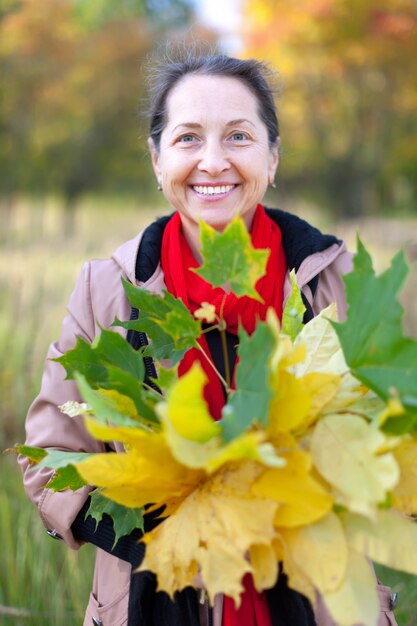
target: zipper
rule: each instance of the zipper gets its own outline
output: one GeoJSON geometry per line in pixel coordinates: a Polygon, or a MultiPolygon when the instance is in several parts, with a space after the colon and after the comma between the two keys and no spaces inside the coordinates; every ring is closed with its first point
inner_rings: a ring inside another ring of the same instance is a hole
{"type": "MultiPolygon", "coordinates": [[[[154,381],[158,377],[153,359],[149,356],[144,356],[143,359],[145,370],[145,377],[144,382],[160,394],[162,392],[154,381]]],[[[148,339],[145,332],[129,329],[126,338],[129,344],[137,351],[149,345],[148,339]]],[[[133,306],[131,309],[130,321],[134,321],[139,319],[139,310],[133,306]]]]}
{"type": "Polygon", "coordinates": [[[208,596],[206,590],[203,588],[199,590],[198,598],[199,602],[199,618],[200,626],[213,626],[213,610],[210,606],[208,596]]]}

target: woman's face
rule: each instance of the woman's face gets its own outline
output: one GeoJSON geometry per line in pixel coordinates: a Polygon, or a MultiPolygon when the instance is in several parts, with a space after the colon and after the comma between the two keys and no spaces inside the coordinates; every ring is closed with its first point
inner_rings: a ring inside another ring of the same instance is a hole
{"type": "Polygon", "coordinates": [[[221,230],[237,215],[242,216],[249,229],[257,205],[263,198],[269,182],[273,180],[278,162],[277,148],[270,148],[266,126],[259,116],[257,99],[245,84],[238,79],[220,76],[188,75],[179,81],[169,94],[167,101],[167,123],[162,133],[159,152],[155,150],[152,140],[149,141],[155,174],[169,203],[181,213],[182,221],[191,226],[197,223],[200,217],[217,230],[221,230]]]}

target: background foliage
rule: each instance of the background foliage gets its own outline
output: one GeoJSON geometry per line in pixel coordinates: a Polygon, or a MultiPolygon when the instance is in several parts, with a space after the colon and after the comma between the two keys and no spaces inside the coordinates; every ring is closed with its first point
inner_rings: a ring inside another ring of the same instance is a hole
{"type": "Polygon", "coordinates": [[[402,210],[416,211],[417,173],[417,3],[413,0],[245,0],[245,54],[267,60],[281,73],[285,96],[280,107],[283,139],[282,184],[291,192],[301,189],[316,200],[323,202],[339,215],[355,217],[359,215],[402,210]]]}

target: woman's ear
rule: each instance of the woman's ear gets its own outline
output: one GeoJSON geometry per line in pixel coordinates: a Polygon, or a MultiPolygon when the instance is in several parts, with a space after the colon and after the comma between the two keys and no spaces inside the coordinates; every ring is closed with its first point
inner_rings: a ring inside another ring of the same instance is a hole
{"type": "Polygon", "coordinates": [[[151,155],[151,159],[154,172],[159,186],[162,186],[162,175],[160,167],[160,162],[159,153],[156,147],[153,139],[150,136],[147,141],[149,150],[151,155]]]}
{"type": "Polygon", "coordinates": [[[276,143],[270,148],[270,155],[268,171],[269,181],[273,181],[275,177],[279,162],[280,141],[280,137],[277,137],[276,143]]]}

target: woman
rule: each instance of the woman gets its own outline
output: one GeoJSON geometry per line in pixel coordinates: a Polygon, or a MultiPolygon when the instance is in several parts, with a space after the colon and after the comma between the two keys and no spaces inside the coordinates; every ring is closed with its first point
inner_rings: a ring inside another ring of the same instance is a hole
{"type": "MultiPolygon", "coordinates": [[[[295,267],[307,309],[306,321],[335,300],[342,317],[345,310],[342,274],[351,269],[351,259],[343,243],[330,236],[325,236],[302,220],[278,210],[265,210],[261,203],[269,184],[273,186],[278,163],[279,131],[272,93],[267,83],[265,66],[255,60],[244,61],[220,56],[192,57],[159,68],[152,94],[149,146],[157,182],[175,213],[154,223],[134,239],[121,246],[110,259],[86,264],[71,297],[59,340],[50,347],[40,394],[31,407],[27,420],[27,444],[80,451],[103,452],[104,446],[86,433],[82,420],[69,418],[58,411],[57,406],[80,396],[72,381],[64,381],[65,373],[60,365],[51,361],[73,347],[78,335],[91,342],[103,327],[109,327],[114,318],[128,319],[131,313],[121,285],[121,277],[157,293],[166,287],[193,311],[204,301],[216,302],[216,293],[187,268],[200,264],[199,218],[220,231],[238,214],[243,218],[255,246],[272,250],[261,292],[266,306],[245,307],[231,297],[225,308],[231,356],[234,361],[237,319],[252,327],[256,318],[264,318],[267,306],[273,306],[279,315],[290,289],[289,271],[295,267]]],[[[113,550],[113,529],[103,520],[95,533],[91,518],[84,519],[88,504],[88,487],[76,492],[56,493],[43,487],[51,476],[47,470],[28,472],[27,459],[20,459],[27,493],[37,506],[49,534],[76,549],[87,540],[98,546],[93,588],[84,623],[111,626],[203,624],[261,626],[330,626],[333,622],[318,602],[315,618],[307,600],[287,587],[285,576],[281,576],[275,588],[263,594],[256,594],[250,579],[245,579],[245,590],[239,612],[226,597],[212,612],[199,603],[196,589],[186,589],[172,602],[163,594],[155,594],[155,579],[149,574],[132,575],[132,569],[143,557],[142,547],[137,544],[139,530],[120,540],[113,550]]],[[[208,398],[213,415],[217,418],[224,398],[215,381],[209,381],[208,398]]],[[[381,612],[380,625],[396,623],[388,607],[389,592],[381,588],[381,612]]],[[[217,337],[209,332],[207,342],[213,361],[220,367],[217,337]]],[[[179,370],[184,373],[196,358],[188,353],[179,370]]],[[[137,348],[139,336],[129,332],[127,339],[137,348]]],[[[122,446],[116,441],[110,448],[122,452],[122,446]]],[[[146,519],[147,529],[151,528],[154,520],[146,519]]]]}

